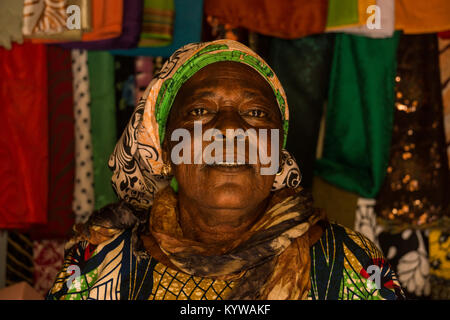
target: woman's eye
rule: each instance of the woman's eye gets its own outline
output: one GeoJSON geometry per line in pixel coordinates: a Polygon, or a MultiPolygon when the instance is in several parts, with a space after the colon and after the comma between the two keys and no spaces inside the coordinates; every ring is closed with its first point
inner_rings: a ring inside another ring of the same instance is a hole
{"type": "Polygon", "coordinates": [[[247,113],[249,116],[253,117],[262,118],[266,116],[266,113],[264,111],[256,109],[257,110],[252,110],[247,113]]]}
{"type": "Polygon", "coordinates": [[[202,116],[207,114],[209,112],[206,109],[202,108],[196,108],[190,111],[190,113],[191,115],[196,116],[202,116]]]}

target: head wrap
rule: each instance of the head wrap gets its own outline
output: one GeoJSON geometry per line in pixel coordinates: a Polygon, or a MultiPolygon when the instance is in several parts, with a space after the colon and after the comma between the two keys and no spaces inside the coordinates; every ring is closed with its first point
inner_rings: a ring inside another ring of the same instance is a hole
{"type": "MultiPolygon", "coordinates": [[[[133,114],[109,161],[109,166],[113,171],[112,184],[114,189],[120,198],[140,208],[148,208],[152,204],[155,193],[159,190],[167,186],[170,180],[162,175],[161,171],[164,164],[161,156],[167,120],[174,100],[178,91],[185,82],[203,67],[216,62],[225,61],[232,61],[246,64],[254,69],[270,84],[280,109],[284,131],[283,148],[286,144],[289,115],[287,101],[284,90],[275,74],[265,61],[245,45],[235,41],[223,39],[211,42],[189,44],[176,51],[163,66],[160,72],[153,78],[135,109],[133,114]]],[[[282,150],[282,158],[279,172],[274,180],[273,190],[277,190],[287,186],[293,188],[299,185],[301,178],[300,172],[295,161],[286,150],[282,150]]]]}

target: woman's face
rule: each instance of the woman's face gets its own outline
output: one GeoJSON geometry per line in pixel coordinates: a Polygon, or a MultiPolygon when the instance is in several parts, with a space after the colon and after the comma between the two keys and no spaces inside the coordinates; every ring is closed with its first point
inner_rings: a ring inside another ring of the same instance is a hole
{"type": "MultiPolygon", "coordinates": [[[[218,62],[209,65],[200,70],[183,85],[177,94],[168,121],[166,138],[163,146],[165,162],[171,160],[171,150],[179,142],[172,142],[170,138],[173,131],[179,128],[187,129],[193,138],[194,136],[194,122],[201,121],[203,132],[211,128],[219,129],[225,136],[227,129],[241,129],[245,131],[250,129],[279,129],[278,149],[275,149],[271,142],[269,130],[267,144],[258,147],[266,148],[269,155],[272,149],[280,150],[283,135],[280,111],[272,89],[268,83],[252,68],[243,64],[234,62],[218,62]]],[[[204,163],[198,164],[172,164],[175,176],[179,184],[180,192],[193,201],[209,208],[222,209],[254,210],[265,199],[269,196],[274,179],[274,174],[268,175],[261,175],[261,165],[259,151],[256,163],[249,164],[248,145],[245,146],[246,163],[242,165],[219,164],[209,165],[204,163]]],[[[194,155],[194,139],[191,138],[191,154],[194,155]]],[[[202,145],[203,150],[210,142],[205,140],[202,145]]],[[[238,149],[235,143],[234,150],[238,149]]],[[[223,162],[227,161],[224,155],[223,162]]]]}

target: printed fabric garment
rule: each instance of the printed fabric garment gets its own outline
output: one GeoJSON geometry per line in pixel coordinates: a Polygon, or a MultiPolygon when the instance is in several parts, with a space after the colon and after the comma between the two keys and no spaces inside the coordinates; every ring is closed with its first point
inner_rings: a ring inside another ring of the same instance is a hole
{"type": "MultiPolygon", "coordinates": [[[[72,41],[78,41],[82,39],[83,32],[91,29],[92,26],[91,21],[92,9],[90,0],[64,0],[65,19],[61,30],[57,32],[45,33],[41,32],[35,34],[27,35],[26,38],[29,38],[32,43],[54,43],[72,41]]],[[[51,1],[45,0],[45,2],[51,5],[51,1]]]]}
{"type": "Polygon", "coordinates": [[[174,4],[174,0],[144,0],[144,6],[142,18],[142,31],[140,35],[139,47],[166,46],[172,42],[173,36],[175,9],[174,4]]]}
{"type": "Polygon", "coordinates": [[[434,33],[429,35],[401,35],[398,52],[398,65],[395,90],[395,114],[389,163],[386,174],[386,178],[377,197],[377,206],[376,213],[382,218],[386,228],[407,229],[426,228],[448,216],[449,173],[443,124],[443,114],[438,59],[438,48],[437,37],[434,33]]]}
{"type": "Polygon", "coordinates": [[[61,32],[66,29],[67,14],[66,9],[66,0],[24,0],[23,21],[22,33],[26,36],[45,34],[52,34],[61,32]]]}
{"type": "Polygon", "coordinates": [[[20,44],[23,42],[22,27],[23,7],[24,3],[23,1],[11,0],[4,0],[0,2],[0,47],[3,47],[7,49],[11,49],[11,42],[16,42],[20,44]]]}
{"type": "Polygon", "coordinates": [[[434,229],[430,231],[429,238],[429,250],[430,272],[431,296],[433,299],[450,300],[450,232],[448,228],[446,230],[434,229]]]}
{"type": "Polygon", "coordinates": [[[336,32],[342,32],[374,38],[385,38],[392,37],[395,29],[395,1],[389,0],[378,0],[374,1],[370,0],[366,0],[362,1],[358,1],[360,25],[351,27],[339,28],[333,29],[335,28],[327,29],[327,32],[335,31],[336,32]],[[379,8],[369,7],[375,5],[379,8]]]}
{"type": "Polygon", "coordinates": [[[324,0],[318,0],[312,1],[302,0],[292,1],[286,0],[274,1],[266,0],[262,1],[254,0],[241,1],[237,0],[205,0],[205,14],[218,19],[223,24],[227,24],[237,27],[242,27],[265,35],[288,39],[294,39],[323,32],[325,28],[327,16],[328,1],[324,0]]]}
{"type": "Polygon", "coordinates": [[[327,97],[331,66],[334,35],[330,34],[319,34],[295,40],[287,40],[275,38],[270,38],[269,51],[267,61],[277,74],[289,98],[290,126],[286,147],[298,162],[302,173],[302,187],[311,188],[312,184],[316,150],[316,146],[322,114],[327,97]]]}
{"type": "Polygon", "coordinates": [[[73,210],[75,214],[75,223],[84,222],[93,211],[95,205],[94,198],[93,152],[92,148],[91,125],[90,102],[91,104],[89,84],[88,60],[88,51],[75,49],[71,51],[72,57],[73,89],[74,106],[75,128],[75,179],[73,199],[73,210]]]}
{"type": "Polygon", "coordinates": [[[378,192],[384,179],[389,156],[394,110],[394,89],[396,66],[396,54],[398,39],[398,32],[393,38],[375,39],[345,34],[336,34],[326,116],[326,128],[322,156],[316,162],[315,173],[328,182],[346,190],[370,198],[375,196],[378,192]]]}
{"type": "MultiPolygon", "coordinates": [[[[442,94],[443,105],[444,111],[444,125],[446,140],[447,155],[448,161],[448,166],[450,170],[450,39],[443,39],[439,38],[439,62],[441,82],[442,94]]],[[[450,180],[450,174],[449,177],[450,180]]]]}
{"type": "Polygon", "coordinates": [[[41,240],[37,241],[33,241],[33,277],[34,289],[43,296],[45,296],[51,288],[58,273],[61,270],[64,259],[64,241],[60,240],[41,240]]]}
{"type": "MultiPolygon", "coordinates": [[[[97,246],[82,241],[71,248],[66,256],[63,267],[46,299],[77,300],[173,300],[177,299],[208,300],[226,300],[236,286],[236,281],[215,280],[205,277],[192,276],[170,268],[153,258],[143,258],[138,261],[133,254],[133,246],[130,229],[97,246]],[[78,265],[81,270],[81,275],[73,281],[68,281],[71,273],[66,270],[71,265],[78,265]]],[[[312,286],[307,299],[318,300],[381,300],[404,299],[395,274],[379,250],[366,238],[357,233],[336,224],[329,224],[318,242],[310,248],[311,263],[310,276],[312,286]],[[380,274],[379,283],[371,281],[368,269],[373,264],[380,274]]]]}
{"type": "Polygon", "coordinates": [[[56,46],[47,46],[48,93],[49,153],[48,200],[47,223],[43,225],[36,225],[30,231],[31,239],[44,239],[67,238],[71,233],[74,217],[72,208],[75,170],[75,152],[73,97],[71,59],[71,52],[56,46]]]}
{"type": "Polygon", "coordinates": [[[0,47],[0,98],[1,102],[0,115],[0,155],[2,162],[0,169],[0,229],[26,228],[36,224],[43,224],[47,223],[48,173],[48,111],[47,60],[46,46],[24,43],[23,45],[13,44],[11,51],[0,47]]]}
{"type": "Polygon", "coordinates": [[[91,131],[91,136],[93,152],[93,166],[95,205],[94,209],[97,209],[117,200],[117,198],[111,186],[111,178],[112,174],[108,167],[108,158],[114,149],[117,139],[116,126],[114,68],[114,58],[108,51],[88,51],[88,58],[89,85],[90,99],[91,131]]]}
{"type": "MultiPolygon", "coordinates": [[[[143,9],[142,0],[126,0],[126,3],[123,7],[123,20],[122,31],[118,37],[103,40],[91,41],[70,42],[62,44],[63,47],[72,49],[76,48],[90,50],[100,50],[123,49],[132,48],[136,46],[139,40],[139,36],[141,31],[141,26],[143,9]]],[[[109,10],[107,12],[109,15],[109,10]]]]}
{"type": "Polygon", "coordinates": [[[450,29],[450,2],[447,0],[429,0],[425,1],[419,0],[396,0],[395,3],[396,8],[395,25],[396,30],[402,29],[405,34],[433,33],[441,31],[446,31],[450,29]]]}
{"type": "Polygon", "coordinates": [[[175,10],[176,10],[173,35],[173,40],[171,44],[167,46],[157,47],[143,47],[126,50],[112,50],[111,52],[116,55],[135,56],[169,57],[177,50],[181,47],[189,43],[200,42],[201,38],[201,31],[203,15],[203,0],[174,0],[175,10]]]}
{"type": "Polygon", "coordinates": [[[408,299],[430,299],[430,265],[428,259],[428,230],[423,231],[410,229],[407,229],[400,232],[394,232],[387,230],[377,222],[377,217],[375,212],[376,200],[374,199],[359,198],[358,200],[355,221],[355,230],[367,237],[379,247],[390,262],[394,271],[397,275],[405,294],[408,299]]]}

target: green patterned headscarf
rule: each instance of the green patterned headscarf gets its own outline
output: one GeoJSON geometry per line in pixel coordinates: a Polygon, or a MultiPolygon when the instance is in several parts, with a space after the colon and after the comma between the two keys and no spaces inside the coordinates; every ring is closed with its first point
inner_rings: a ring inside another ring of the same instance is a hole
{"type": "Polygon", "coordinates": [[[135,110],[133,116],[109,160],[109,166],[114,172],[112,180],[114,189],[121,198],[140,207],[147,207],[151,205],[155,192],[161,188],[167,186],[167,179],[161,176],[161,170],[164,164],[161,157],[162,151],[161,145],[164,140],[167,120],[173,103],[178,91],[184,83],[198,71],[204,67],[215,62],[230,61],[246,64],[256,70],[270,85],[274,93],[280,109],[284,132],[283,147],[286,143],[289,117],[288,108],[285,92],[275,74],[265,61],[250,49],[239,42],[224,39],[211,42],[191,44],[186,45],[175,52],[164,65],[161,70],[150,83],[135,110]]]}

